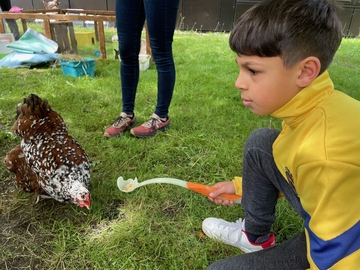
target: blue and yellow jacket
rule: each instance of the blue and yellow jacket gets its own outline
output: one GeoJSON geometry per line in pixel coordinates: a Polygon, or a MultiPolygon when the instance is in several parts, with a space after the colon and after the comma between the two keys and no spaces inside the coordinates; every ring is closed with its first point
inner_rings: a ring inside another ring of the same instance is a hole
{"type": "MultiPolygon", "coordinates": [[[[360,269],[360,102],[335,89],[327,71],[317,78],[307,87],[303,89],[291,100],[281,108],[274,112],[272,116],[283,120],[281,132],[273,145],[273,153],[276,164],[282,174],[289,182],[297,193],[306,216],[305,223],[305,229],[307,241],[308,260],[312,269],[360,269]]],[[[238,182],[235,186],[239,188],[238,182]]]]}

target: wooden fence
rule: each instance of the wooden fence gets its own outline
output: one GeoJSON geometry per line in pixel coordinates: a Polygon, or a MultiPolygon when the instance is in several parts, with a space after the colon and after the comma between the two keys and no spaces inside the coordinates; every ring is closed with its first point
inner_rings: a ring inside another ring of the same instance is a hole
{"type": "MultiPolygon", "coordinates": [[[[245,11],[260,0],[180,0],[178,16],[177,28],[181,30],[214,31],[220,32],[223,31],[230,31],[237,20],[245,11]]],[[[339,0],[344,8],[340,15],[343,25],[344,31],[344,35],[349,36],[358,36],[360,25],[360,0],[339,0]]],[[[60,9],[78,9],[115,11],[115,0],[60,0],[60,9]]],[[[41,0],[12,0],[12,4],[23,8],[26,10],[39,9],[43,9],[44,6],[41,0]]]]}

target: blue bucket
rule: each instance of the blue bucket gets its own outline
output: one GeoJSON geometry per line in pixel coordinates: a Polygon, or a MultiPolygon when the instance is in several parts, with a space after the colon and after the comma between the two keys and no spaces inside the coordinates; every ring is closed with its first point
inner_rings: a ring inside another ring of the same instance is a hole
{"type": "Polygon", "coordinates": [[[84,58],[84,60],[82,61],[60,59],[60,64],[62,68],[62,71],[64,75],[69,75],[73,77],[88,76],[94,77],[95,73],[94,71],[95,63],[95,59],[89,58],[84,58]]]}

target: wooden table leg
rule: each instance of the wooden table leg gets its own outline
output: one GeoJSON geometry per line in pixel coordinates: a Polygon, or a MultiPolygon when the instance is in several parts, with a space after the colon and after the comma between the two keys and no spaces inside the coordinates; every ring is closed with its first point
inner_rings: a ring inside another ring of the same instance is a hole
{"type": "Polygon", "coordinates": [[[106,59],[106,46],[105,41],[104,26],[103,21],[98,21],[98,31],[99,35],[100,49],[100,54],[102,59],[106,59]]]}
{"type": "Polygon", "coordinates": [[[51,20],[48,20],[44,19],[43,22],[43,32],[46,37],[50,39],[53,39],[51,34],[50,21],[51,20]]]}
{"type": "Polygon", "coordinates": [[[149,36],[148,27],[146,22],[145,20],[145,24],[146,38],[146,53],[149,55],[151,55],[150,38],[149,36]]]}
{"type": "Polygon", "coordinates": [[[5,32],[5,26],[3,22],[3,20],[4,19],[0,18],[0,34],[4,34],[5,32]]]}
{"type": "Polygon", "coordinates": [[[99,41],[98,26],[98,22],[96,21],[94,21],[94,29],[96,41],[97,43],[99,41]]]}
{"type": "Polygon", "coordinates": [[[27,20],[25,19],[21,19],[22,26],[24,34],[27,30],[27,20]]]}

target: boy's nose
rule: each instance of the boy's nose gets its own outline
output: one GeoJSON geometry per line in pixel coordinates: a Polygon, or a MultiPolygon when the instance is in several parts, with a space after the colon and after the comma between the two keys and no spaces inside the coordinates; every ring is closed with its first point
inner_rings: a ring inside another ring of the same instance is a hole
{"type": "Polygon", "coordinates": [[[246,87],[243,79],[241,75],[241,72],[240,72],[235,82],[235,87],[240,90],[246,90],[246,87]]]}

